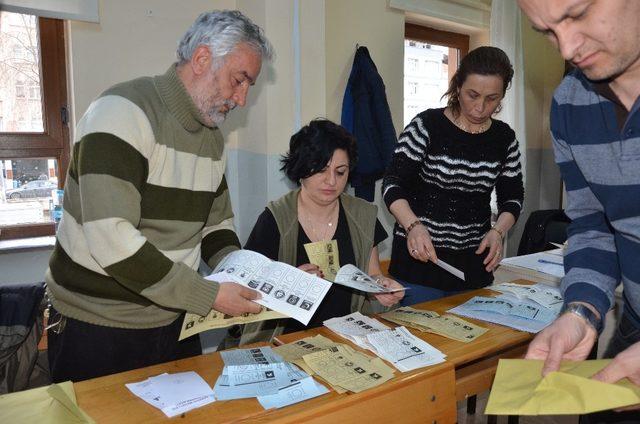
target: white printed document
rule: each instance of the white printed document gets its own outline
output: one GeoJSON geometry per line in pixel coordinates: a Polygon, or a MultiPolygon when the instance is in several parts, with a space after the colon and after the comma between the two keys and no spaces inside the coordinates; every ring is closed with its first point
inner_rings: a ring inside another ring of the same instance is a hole
{"type": "Polygon", "coordinates": [[[231,253],[222,260],[207,279],[219,282],[232,281],[257,291],[261,294],[262,298],[255,302],[266,307],[295,319],[306,326],[331,287],[331,283],[316,276],[284,263],[273,261],[261,254],[247,250],[239,250],[231,253]]]}
{"type": "Polygon", "coordinates": [[[332,318],[323,322],[323,325],[342,337],[346,338],[362,348],[373,350],[367,340],[367,335],[373,333],[384,330],[391,329],[374,318],[367,317],[359,312],[354,313],[341,317],[332,318]]]}
{"type": "Polygon", "coordinates": [[[416,337],[408,331],[405,327],[401,326],[394,329],[372,333],[366,336],[369,342],[375,349],[374,351],[377,355],[390,362],[400,371],[410,371],[415,369],[440,363],[445,361],[446,355],[426,342],[416,337]]]}
{"type": "Polygon", "coordinates": [[[562,253],[562,249],[555,249],[555,250],[512,257],[502,259],[500,264],[515,267],[523,268],[546,274],[558,278],[564,277],[564,266],[562,253]]]}
{"type": "Polygon", "coordinates": [[[528,299],[519,299],[513,296],[504,294],[496,297],[487,297],[477,296],[462,304],[449,310],[448,312],[466,317],[478,319],[502,325],[531,333],[537,333],[546,327],[557,317],[558,311],[554,309],[548,309],[528,299]]]}
{"type": "Polygon", "coordinates": [[[272,395],[258,396],[257,398],[261,405],[266,409],[279,408],[303,401],[328,393],[329,391],[326,387],[315,381],[312,377],[308,376],[300,380],[278,389],[278,393],[272,395]]]}
{"type": "Polygon", "coordinates": [[[374,279],[353,265],[348,264],[341,267],[338,271],[333,282],[335,283],[369,293],[391,293],[406,290],[406,287],[395,289],[386,288],[381,285],[374,279]]]}
{"type": "Polygon", "coordinates": [[[175,374],[162,374],[140,382],[127,384],[125,386],[134,394],[151,405],[159,409],[168,417],[173,417],[215,401],[214,393],[210,386],[195,372],[191,371],[175,374]]]}

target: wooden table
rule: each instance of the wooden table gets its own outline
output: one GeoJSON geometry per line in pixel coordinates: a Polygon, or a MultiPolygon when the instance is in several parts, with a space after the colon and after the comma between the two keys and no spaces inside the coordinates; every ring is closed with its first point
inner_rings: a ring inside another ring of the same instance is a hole
{"type": "MultiPolygon", "coordinates": [[[[489,331],[471,343],[463,343],[434,334],[423,332],[409,328],[411,333],[432,345],[447,355],[447,362],[453,364],[455,371],[456,400],[461,400],[484,392],[490,389],[496,371],[498,360],[502,358],[518,358],[523,356],[529,343],[533,337],[531,334],[487,322],[463,317],[464,319],[490,329],[489,331]]],[[[418,309],[429,310],[442,314],[452,308],[465,302],[475,296],[493,296],[499,293],[486,289],[482,289],[412,306],[418,309]]],[[[299,333],[292,333],[278,337],[279,342],[288,343],[304,336],[320,334],[331,339],[345,341],[324,326],[299,333]]],[[[391,326],[398,325],[376,317],[391,326]]],[[[516,283],[531,283],[519,279],[516,283]]]]}
{"type": "MultiPolygon", "coordinates": [[[[339,395],[333,391],[323,396],[281,409],[265,411],[255,399],[219,401],[183,415],[184,422],[265,422],[276,421],[280,423],[309,422],[357,423],[370,422],[403,422],[456,423],[456,402],[490,389],[499,359],[519,357],[523,355],[531,338],[530,334],[488,323],[469,319],[490,330],[472,343],[463,343],[432,334],[410,329],[412,333],[445,353],[448,360],[444,363],[406,373],[398,372],[392,380],[376,388],[357,394],[350,393],[339,395]]],[[[166,418],[159,410],[145,403],[128,391],[124,384],[139,381],[164,372],[173,373],[193,370],[202,376],[212,388],[222,370],[223,364],[219,354],[214,353],[98,378],[74,384],[79,405],[99,423],[135,423],[156,422],[166,418]]],[[[479,290],[417,305],[416,308],[432,310],[441,313],[464,302],[475,295],[494,295],[491,290],[479,290]]],[[[285,343],[318,334],[345,343],[349,343],[325,328],[318,328],[280,336],[278,340],[285,343]]]]}
{"type": "MultiPolygon", "coordinates": [[[[359,423],[386,422],[421,423],[452,423],[456,422],[455,379],[453,364],[446,362],[441,364],[407,373],[396,372],[396,377],[380,386],[357,394],[350,393],[339,395],[333,391],[322,396],[277,410],[264,410],[255,398],[227,401],[219,401],[184,414],[181,421],[185,423],[261,422],[296,423],[359,423]]],[[[99,423],[153,423],[167,419],[160,411],[133,395],[124,385],[128,383],[140,381],[163,372],[173,373],[194,370],[213,387],[224,366],[219,353],[214,353],[98,378],[74,384],[79,406],[99,423]]]]}

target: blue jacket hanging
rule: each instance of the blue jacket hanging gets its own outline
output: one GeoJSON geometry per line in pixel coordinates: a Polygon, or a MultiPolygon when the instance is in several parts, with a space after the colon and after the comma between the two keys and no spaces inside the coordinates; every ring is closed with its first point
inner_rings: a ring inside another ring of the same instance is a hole
{"type": "Polygon", "coordinates": [[[397,140],[385,92],[385,86],[366,47],[360,46],[356,51],[352,68],[344,95],[342,110],[341,124],[355,136],[358,148],[358,162],[352,173],[351,183],[355,190],[355,195],[370,201],[374,201],[375,182],[382,177],[386,168],[390,162],[395,144],[397,140]]]}

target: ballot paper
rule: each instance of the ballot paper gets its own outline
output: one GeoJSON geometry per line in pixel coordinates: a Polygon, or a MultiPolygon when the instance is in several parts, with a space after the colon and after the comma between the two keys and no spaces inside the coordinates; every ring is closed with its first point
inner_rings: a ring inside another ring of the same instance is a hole
{"type": "Polygon", "coordinates": [[[400,325],[403,325],[417,329],[424,332],[429,332],[459,341],[467,343],[472,341],[488,331],[489,330],[476,324],[471,323],[453,315],[447,315],[441,316],[432,311],[420,310],[409,307],[402,307],[380,315],[385,319],[400,325]]]}
{"type": "Polygon", "coordinates": [[[426,342],[414,336],[404,327],[397,327],[397,328],[378,332],[367,335],[368,341],[374,348],[377,355],[390,362],[401,371],[410,371],[415,369],[437,364],[445,361],[446,355],[426,342]]]}
{"type": "Polygon", "coordinates": [[[279,354],[275,353],[271,347],[256,347],[258,348],[242,349],[224,350],[219,353],[224,363],[225,367],[256,365],[256,364],[261,365],[279,363],[284,362],[284,360],[279,354]]]}
{"type": "Polygon", "coordinates": [[[563,303],[563,299],[559,289],[545,284],[526,285],[513,283],[502,283],[490,287],[490,289],[504,293],[510,293],[520,299],[529,299],[548,309],[559,310],[561,309],[563,303]]]}
{"type": "Polygon", "coordinates": [[[222,259],[211,274],[206,278],[213,281],[222,282],[232,281],[258,291],[262,297],[256,303],[295,319],[302,323],[306,326],[331,286],[330,282],[296,268],[287,264],[273,261],[259,253],[248,250],[237,250],[229,254],[222,259]]]}
{"type": "Polygon", "coordinates": [[[395,289],[387,288],[379,284],[376,280],[359,269],[355,265],[347,264],[340,268],[334,280],[335,283],[369,293],[390,293],[407,290],[404,287],[395,289]]]}
{"type": "Polygon", "coordinates": [[[562,249],[555,249],[551,251],[539,252],[531,254],[505,258],[501,260],[500,265],[505,265],[511,267],[515,267],[527,269],[546,274],[558,278],[564,277],[563,253],[562,249]]]}
{"type": "Polygon", "coordinates": [[[434,263],[438,266],[452,274],[462,280],[465,281],[465,273],[460,270],[447,263],[442,260],[439,259],[434,263]]]}
{"type": "Polygon", "coordinates": [[[321,241],[303,244],[310,263],[317,265],[323,273],[325,280],[334,281],[339,268],[340,268],[338,247],[337,240],[334,239],[329,241],[321,241]]]}
{"type": "Polygon", "coordinates": [[[186,313],[182,325],[181,331],[179,337],[179,341],[204,331],[215,329],[229,327],[238,324],[246,324],[251,322],[264,321],[274,319],[287,318],[287,316],[281,313],[263,307],[260,313],[255,314],[247,313],[236,317],[222,313],[212,309],[208,315],[203,317],[192,313],[186,313]]]}
{"type": "Polygon", "coordinates": [[[173,417],[181,414],[193,409],[206,405],[215,401],[214,393],[210,386],[194,371],[172,374],[162,374],[140,382],[127,384],[125,386],[134,394],[151,405],[159,409],[168,417],[173,417]]]}
{"type": "Polygon", "coordinates": [[[292,363],[301,368],[310,375],[314,374],[313,370],[304,362],[303,357],[304,355],[338,345],[335,342],[321,335],[315,335],[317,336],[304,338],[296,341],[275,347],[273,351],[283,357],[285,361],[292,363]]]}
{"type": "Polygon", "coordinates": [[[531,333],[537,333],[547,326],[557,317],[558,311],[545,308],[535,302],[525,299],[518,299],[513,296],[503,294],[496,297],[487,297],[477,296],[462,304],[449,310],[448,312],[458,315],[482,320],[502,325],[531,333]]]}
{"type": "Polygon", "coordinates": [[[640,387],[632,383],[626,378],[614,384],[605,383],[589,378],[607,365],[611,360],[592,360],[573,362],[566,361],[562,363],[558,372],[552,372],[542,377],[543,360],[500,359],[485,413],[493,415],[540,415],[583,414],[623,407],[640,403],[640,387]]]}
{"type": "Polygon", "coordinates": [[[332,318],[323,322],[322,324],[340,336],[345,338],[351,341],[357,345],[366,349],[371,349],[366,337],[369,334],[383,330],[387,330],[390,328],[375,319],[365,316],[359,312],[355,312],[345,316],[332,318]]]}
{"type": "Polygon", "coordinates": [[[306,363],[321,377],[332,385],[338,386],[350,391],[357,393],[377,386],[392,378],[394,373],[393,369],[389,367],[381,361],[367,360],[365,355],[358,352],[348,350],[343,346],[338,346],[308,354],[303,357],[306,363]]]}
{"type": "Polygon", "coordinates": [[[308,374],[298,369],[292,364],[284,362],[264,365],[246,365],[225,367],[215,384],[214,389],[215,396],[217,400],[229,400],[277,394],[280,388],[290,385],[291,383],[302,379],[308,377],[308,374]]]}
{"type": "Polygon", "coordinates": [[[10,423],[69,424],[94,423],[93,419],[78,406],[72,381],[60,383],[28,390],[0,395],[0,423],[10,423]]]}
{"type": "Polygon", "coordinates": [[[307,373],[299,370],[276,353],[269,347],[260,347],[258,348],[227,350],[220,353],[225,365],[214,387],[216,399],[221,400],[227,400],[277,394],[279,389],[307,377],[307,373]]]}
{"type": "Polygon", "coordinates": [[[258,396],[257,398],[260,404],[266,409],[279,408],[303,401],[328,393],[330,391],[324,386],[309,376],[298,381],[293,382],[288,385],[278,389],[278,393],[271,395],[258,396]]]}

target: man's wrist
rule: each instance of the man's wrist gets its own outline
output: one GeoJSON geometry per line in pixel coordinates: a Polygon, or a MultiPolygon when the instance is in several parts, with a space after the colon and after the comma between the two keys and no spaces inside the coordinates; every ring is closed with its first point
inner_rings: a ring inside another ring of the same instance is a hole
{"type": "Polygon", "coordinates": [[[602,329],[602,319],[596,309],[592,305],[582,302],[571,302],[564,305],[560,313],[561,316],[566,313],[570,313],[579,316],[599,334],[602,329]]]}

